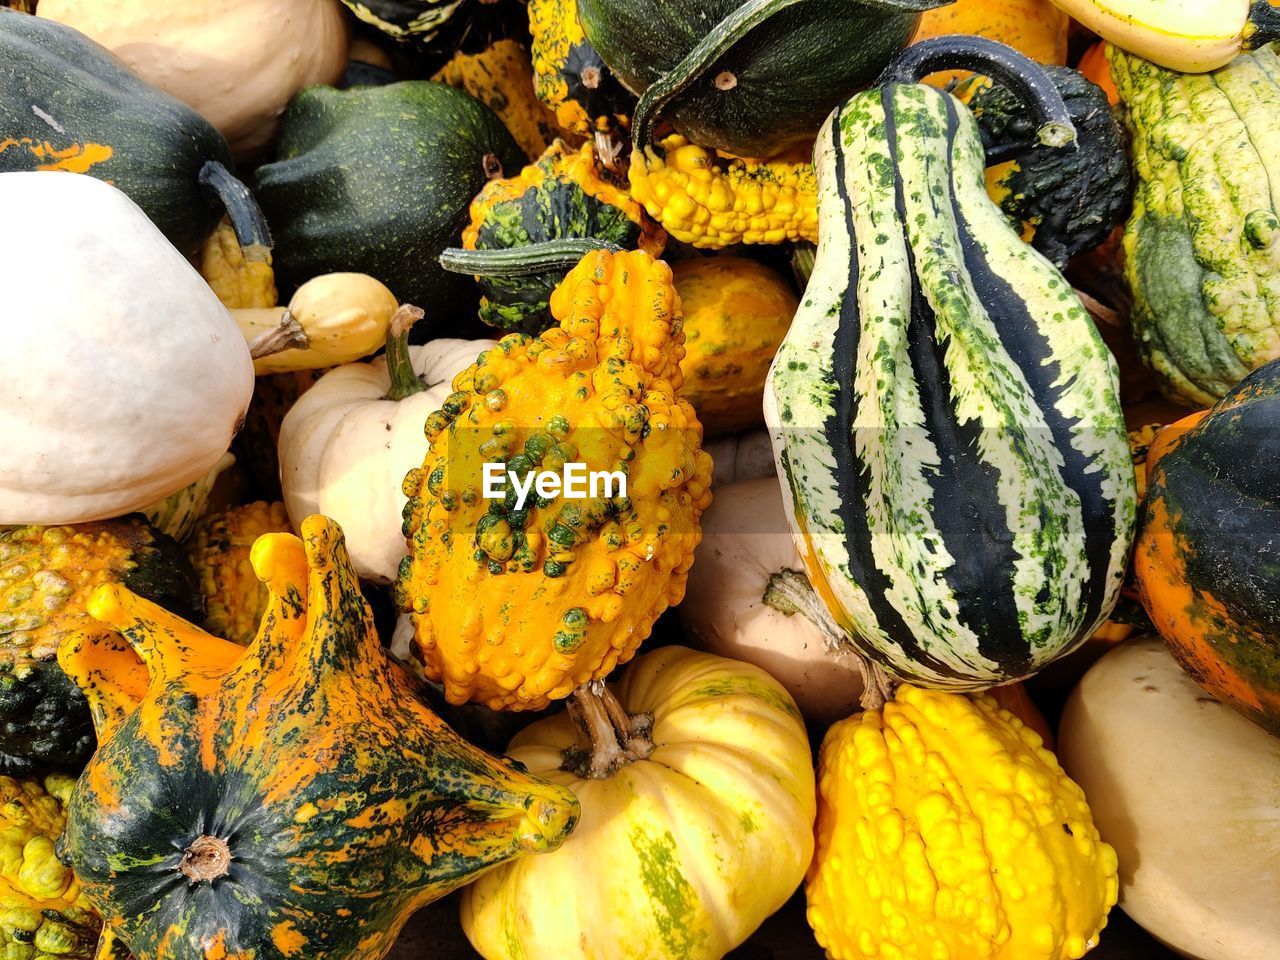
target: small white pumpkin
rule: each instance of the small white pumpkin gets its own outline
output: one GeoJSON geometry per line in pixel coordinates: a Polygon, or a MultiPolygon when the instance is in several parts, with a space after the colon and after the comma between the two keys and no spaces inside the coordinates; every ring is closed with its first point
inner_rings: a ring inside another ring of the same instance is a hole
{"type": "MultiPolygon", "coordinates": [[[[413,371],[402,375],[402,381],[417,377],[426,388],[391,400],[392,384],[385,356],[366,363],[352,363],[330,370],[297,400],[282,422],[278,448],[283,496],[292,523],[297,527],[306,516],[320,512],[342,525],[353,564],[361,577],[384,585],[393,581],[407,546],[400,527],[406,498],[401,489],[406,472],[421,465],[429,445],[424,433],[425,420],[450,393],[452,380],[496,341],[444,339],[406,349],[413,371]]],[[[388,352],[398,357],[409,327],[402,307],[388,330],[388,352]]]]}
{"type": "Polygon", "coordinates": [[[1101,834],[1115,849],[1119,859],[1121,906],[1130,917],[1182,956],[1202,960],[1274,960],[1280,952],[1280,740],[1214,699],[1180,668],[1159,638],[1143,638],[1123,643],[1092,667],[1071,695],[1059,728],[1059,755],[1064,768],[1085,791],[1101,834]]]}
{"type": "Polygon", "coordinates": [[[253,156],[264,149],[274,136],[285,107],[299,90],[314,83],[332,84],[341,77],[348,59],[351,34],[340,0],[183,0],[174,3],[151,0],[41,0],[37,15],[73,27],[114,52],[134,73],[202,113],[227,139],[237,159],[253,156]]]}
{"type": "Polygon", "coordinates": [[[677,610],[684,627],[708,652],[751,663],[765,670],[788,690],[816,731],[855,711],[863,689],[862,672],[854,656],[831,648],[822,630],[802,613],[784,614],[763,601],[773,575],[790,569],[801,576],[802,564],[791,538],[777,476],[735,482],[719,488],[702,519],[703,534],[688,581],[685,600],[677,610]]]}
{"type": "Polygon", "coordinates": [[[0,433],[5,445],[0,465],[0,523],[64,524],[106,519],[146,507],[203,477],[217,464],[243,421],[254,387],[253,363],[239,329],[209,286],[128,197],[96,178],[53,172],[0,173],[0,207],[6,222],[21,226],[21,242],[9,243],[0,259],[0,380],[5,386],[0,403],[0,433]]]}

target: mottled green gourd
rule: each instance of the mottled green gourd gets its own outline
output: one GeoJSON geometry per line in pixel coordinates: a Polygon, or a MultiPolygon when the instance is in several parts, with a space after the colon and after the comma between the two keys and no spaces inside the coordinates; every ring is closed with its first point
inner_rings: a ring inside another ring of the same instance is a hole
{"type": "Polygon", "coordinates": [[[802,304],[771,369],[764,406],[796,540],[809,578],[842,636],[901,679],[940,689],[978,689],[1023,678],[1085,641],[1114,605],[1127,563],[1135,509],[1134,476],[1120,407],[1115,363],[1067,280],[1020,238],[985,192],[984,155],[975,120],[956,98],[914,80],[936,69],[965,68],[996,77],[1030,102],[1042,139],[1061,145],[1073,137],[1063,99],[1040,67],[999,43],[958,35],[927,40],[902,53],[876,90],[859,94],[837,108],[819,135],[816,154],[820,191],[820,244],[802,304]]]}
{"type": "Polygon", "coordinates": [[[200,616],[202,603],[194,571],[179,545],[138,517],[123,520],[67,526],[27,526],[0,528],[0,773],[22,774],[49,763],[78,769],[93,751],[94,739],[84,695],[59,667],[55,658],[59,642],[74,631],[100,629],[84,609],[91,593],[100,584],[118,582],[172,610],[194,618],[200,616]]]}
{"type": "Polygon", "coordinates": [[[410,913],[514,855],[555,850],[576,823],[579,806],[570,791],[535,778],[463,741],[420,700],[420,688],[383,649],[337,524],[315,515],[301,523],[302,538],[278,532],[258,538],[250,560],[270,595],[259,633],[247,648],[215,638],[115,584],[97,588],[88,612],[121,634],[146,663],[150,686],[123,685],[116,669],[122,645],[85,635],[70,637],[59,649],[60,664],[89,692],[100,746],[70,797],[64,846],[87,898],[139,960],[379,960],[389,950],[410,913]]]}
{"type": "Polygon", "coordinates": [[[1130,321],[1141,353],[1170,397],[1196,407],[1210,406],[1250,372],[1280,354],[1280,122],[1280,58],[1271,46],[1241,56],[1214,73],[1178,74],[1109,46],[1108,56],[1132,141],[1132,156],[1137,177],[1133,213],[1124,233],[1125,273],[1135,299],[1130,321]]]}

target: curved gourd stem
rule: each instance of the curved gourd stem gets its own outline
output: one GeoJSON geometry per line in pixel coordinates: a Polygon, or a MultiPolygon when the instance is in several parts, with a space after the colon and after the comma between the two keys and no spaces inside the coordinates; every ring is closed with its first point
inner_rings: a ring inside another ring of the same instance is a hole
{"type": "Polygon", "coordinates": [[[586,254],[602,249],[620,253],[624,248],[612,242],[593,238],[568,238],[497,250],[469,250],[458,248],[448,248],[437,258],[442,267],[451,272],[478,276],[506,278],[527,276],[551,271],[572,269],[586,254]]]}
{"type": "Polygon", "coordinates": [[[567,703],[567,712],[579,730],[580,743],[566,751],[563,768],[585,779],[606,779],[629,763],[646,759],[656,747],[650,738],[653,720],[650,714],[630,715],[603,680],[594,680],[578,688],[567,703]]]}
{"type": "Polygon", "coordinates": [[[762,599],[765,604],[787,616],[802,615],[816,626],[824,635],[832,649],[852,655],[862,674],[864,687],[859,704],[866,710],[877,710],[893,697],[895,682],[880,665],[853,648],[846,633],[838,626],[802,571],[784,569],[771,575],[762,599]]]}
{"type": "Polygon", "coordinates": [[[902,51],[888,64],[878,80],[879,85],[916,83],[937,70],[968,69],[999,81],[1023,101],[1037,121],[1037,134],[1042,144],[1052,147],[1068,146],[1076,141],[1076,130],[1062,96],[1043,67],[1007,45],[981,37],[962,35],[946,35],[925,40],[902,51]]]}
{"type": "Polygon", "coordinates": [[[257,202],[245,184],[238,179],[219,161],[206,161],[198,175],[198,182],[215,195],[225,211],[246,259],[260,261],[269,261],[272,244],[268,224],[257,202]]]}
{"type": "Polygon", "coordinates": [[[1242,33],[1244,50],[1254,50],[1280,39],[1280,8],[1272,4],[1271,0],[1255,0],[1250,9],[1248,21],[1242,33]]]}
{"type": "Polygon", "coordinates": [[[250,356],[255,360],[275,355],[290,349],[306,349],[311,345],[306,332],[290,312],[286,309],[277,326],[262,333],[249,343],[250,356]]]}
{"type": "MultiPolygon", "coordinates": [[[[633,148],[642,155],[651,145],[653,128],[662,111],[669,103],[703,75],[749,33],[783,10],[797,4],[802,0],[747,0],[708,31],[699,43],[674,67],[647,88],[634,109],[632,122],[633,148]]],[[[944,5],[951,0],[867,0],[870,5],[909,11],[922,11],[944,5]]],[[[736,77],[726,71],[715,78],[716,88],[727,91],[736,86],[736,77]]]]}
{"type": "Polygon", "coordinates": [[[399,307],[389,323],[386,344],[386,363],[390,386],[386,398],[397,402],[424,390],[426,386],[413,367],[408,344],[408,334],[413,325],[425,316],[423,309],[410,304],[404,304],[399,307]]]}

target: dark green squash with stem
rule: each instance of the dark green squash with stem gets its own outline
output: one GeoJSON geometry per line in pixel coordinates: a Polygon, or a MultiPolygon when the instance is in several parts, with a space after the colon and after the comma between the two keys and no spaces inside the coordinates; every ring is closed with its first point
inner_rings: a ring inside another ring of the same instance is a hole
{"type": "Polygon", "coordinates": [[[662,117],[693,143],[744,157],[768,157],[811,139],[833,106],[874,79],[888,60],[909,41],[921,12],[944,4],[947,0],[726,0],[578,0],[578,14],[587,38],[613,72],[634,92],[643,94],[633,119],[640,143],[654,139],[640,125],[662,117]]]}
{"type": "Polygon", "coordinates": [[[226,214],[247,257],[265,260],[272,244],[265,221],[248,189],[232,175],[232,155],[226,140],[202,115],[132,74],[112,53],[74,29],[53,21],[0,10],[0,171],[58,170],[85,174],[108,181],[132,199],[180,252],[193,256],[226,214]]]}
{"type": "Polygon", "coordinates": [[[407,81],[380,86],[340,90],[324,86],[308,87],[293,100],[285,114],[275,162],[258,168],[253,187],[276,237],[275,270],[283,295],[321,273],[347,271],[368,273],[386,284],[401,302],[421,303],[438,316],[461,314],[476,295],[469,280],[444,271],[436,261],[443,249],[459,241],[472,199],[489,180],[520,169],[524,156],[495,112],[460,89],[429,81],[407,81]]]}

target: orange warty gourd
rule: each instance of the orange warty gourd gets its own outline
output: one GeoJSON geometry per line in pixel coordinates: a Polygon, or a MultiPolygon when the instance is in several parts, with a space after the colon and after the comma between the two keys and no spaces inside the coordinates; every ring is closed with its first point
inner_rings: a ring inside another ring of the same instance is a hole
{"type": "Polygon", "coordinates": [[[407,474],[405,526],[411,553],[401,566],[396,599],[413,623],[415,652],[452,702],[477,701],[499,709],[538,709],[631,658],[664,608],[682,600],[704,509],[710,504],[711,458],[701,449],[702,429],[690,404],[677,396],[684,339],[680,306],[669,266],[641,251],[593,252],[584,257],[556,289],[549,304],[558,324],[537,337],[509,334],[454,380],[454,391],[425,424],[431,446],[422,467],[407,474]],[[585,463],[587,471],[612,471],[625,476],[625,497],[600,485],[587,500],[530,494],[521,508],[509,479],[499,486],[499,498],[485,499],[484,464],[497,462],[517,477],[561,471],[565,463],[585,463]]]}

